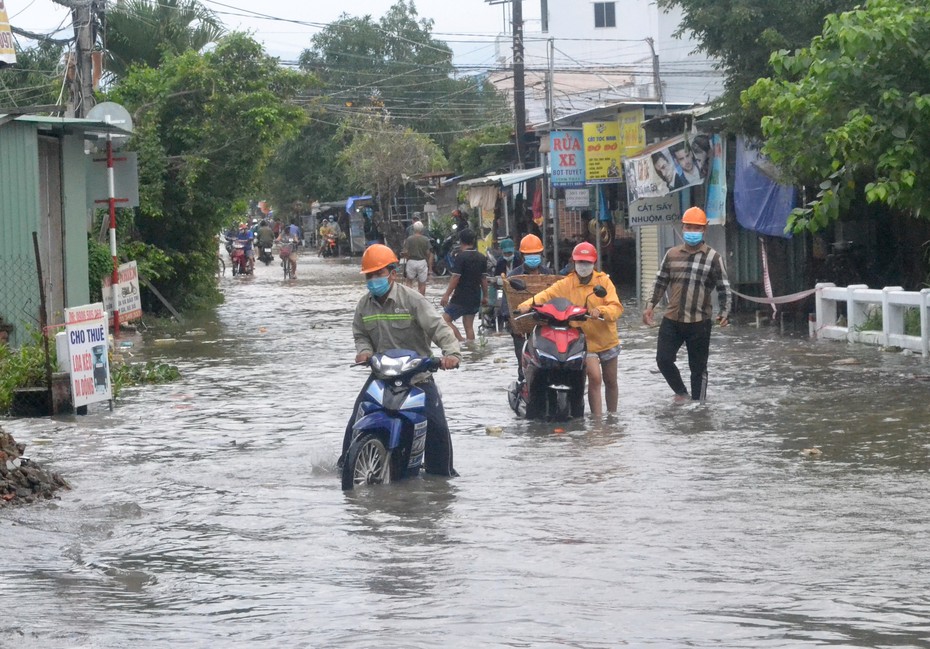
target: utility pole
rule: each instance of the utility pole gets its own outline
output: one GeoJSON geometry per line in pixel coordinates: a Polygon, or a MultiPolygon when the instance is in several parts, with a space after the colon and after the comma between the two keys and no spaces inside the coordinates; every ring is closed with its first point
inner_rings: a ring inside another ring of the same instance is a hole
{"type": "Polygon", "coordinates": [[[654,41],[651,37],[645,39],[651,51],[653,74],[653,81],[657,100],[661,103],[663,112],[663,114],[667,114],[667,107],[665,102],[659,68],[659,60],[655,50],[654,41]]]}
{"type": "Polygon", "coordinates": [[[524,50],[522,6],[522,0],[512,0],[513,57],[515,129],[517,168],[524,169],[524,136],[526,128],[524,50]]]}
{"type": "MultiPolygon", "coordinates": [[[[553,265],[556,272],[560,270],[560,259],[559,240],[561,235],[557,200],[551,184],[551,174],[544,169],[544,176],[549,187],[548,211],[553,213],[553,265]]],[[[547,81],[547,108],[549,128],[550,150],[549,156],[551,157],[551,148],[552,132],[554,128],[554,105],[553,101],[554,89],[554,39],[549,37],[547,50],[548,58],[547,81]]]]}
{"type": "Polygon", "coordinates": [[[92,53],[95,44],[96,30],[95,16],[96,10],[96,0],[53,0],[57,4],[70,8],[75,39],[75,44],[73,74],[70,78],[70,100],[67,115],[77,117],[85,117],[94,104],[93,91],[93,72],[92,53]]]}

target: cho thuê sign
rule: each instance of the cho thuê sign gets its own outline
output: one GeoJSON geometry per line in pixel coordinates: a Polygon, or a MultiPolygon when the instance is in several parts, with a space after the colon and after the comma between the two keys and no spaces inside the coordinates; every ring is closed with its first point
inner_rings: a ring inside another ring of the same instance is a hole
{"type": "Polygon", "coordinates": [[[70,378],[72,403],[75,408],[102,401],[109,401],[112,397],[112,392],[109,369],[108,352],[107,316],[102,303],[94,304],[65,309],[65,327],[70,365],[70,378]]]}

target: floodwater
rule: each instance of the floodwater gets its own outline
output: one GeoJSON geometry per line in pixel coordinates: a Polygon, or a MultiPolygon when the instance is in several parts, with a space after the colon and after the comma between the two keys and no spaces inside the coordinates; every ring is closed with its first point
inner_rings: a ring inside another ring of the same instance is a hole
{"type": "MultiPolygon", "coordinates": [[[[227,302],[210,317],[179,330],[174,344],[155,344],[152,334],[130,339],[136,359],[154,358],[179,365],[184,378],[178,383],[125,391],[113,412],[95,406],[87,416],[3,422],[35,461],[64,475],[75,488],[56,501],[0,512],[2,541],[0,646],[7,647],[655,647],[930,647],[930,472],[930,369],[923,358],[737,325],[713,332],[709,402],[676,407],[654,364],[655,330],[643,327],[632,304],[621,321],[620,412],[613,418],[569,424],[561,434],[552,426],[515,420],[503,391],[514,375],[510,337],[491,336],[466,351],[463,369],[439,374],[461,477],[449,480],[432,476],[350,494],[342,493],[334,468],[345,421],[366,373],[349,365],[354,356],[349,320],[364,287],[354,262],[304,257],[295,282],[284,283],[278,266],[259,267],[255,277],[221,279],[227,302]]],[[[444,285],[437,281],[428,294],[437,303],[444,285]]]]}

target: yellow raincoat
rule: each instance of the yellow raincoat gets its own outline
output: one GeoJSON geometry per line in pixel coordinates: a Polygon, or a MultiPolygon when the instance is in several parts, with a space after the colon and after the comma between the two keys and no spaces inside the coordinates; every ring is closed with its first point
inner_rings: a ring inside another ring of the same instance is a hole
{"type": "Polygon", "coordinates": [[[616,322],[622,314],[624,309],[612,282],[607,274],[596,270],[587,284],[582,284],[577,274],[573,272],[536,295],[520,304],[521,307],[536,304],[543,304],[556,297],[566,298],[575,305],[587,307],[589,311],[598,308],[604,320],[590,319],[577,323],[585,333],[588,352],[601,352],[612,348],[619,344],[616,322]],[[602,285],[607,291],[607,295],[602,299],[593,294],[594,285],[602,285]]]}

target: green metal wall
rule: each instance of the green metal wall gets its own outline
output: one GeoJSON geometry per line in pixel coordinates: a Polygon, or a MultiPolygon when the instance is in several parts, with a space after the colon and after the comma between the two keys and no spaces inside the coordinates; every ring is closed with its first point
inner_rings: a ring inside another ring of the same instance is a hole
{"type": "Polygon", "coordinates": [[[0,126],[0,279],[0,316],[15,327],[10,336],[10,345],[17,346],[28,340],[28,328],[37,329],[39,314],[39,290],[32,238],[32,232],[37,231],[40,216],[39,197],[39,174],[37,130],[35,125],[13,122],[0,126]]]}
{"type": "MultiPolygon", "coordinates": [[[[0,316],[14,327],[10,337],[11,345],[18,346],[29,340],[29,329],[38,330],[40,300],[32,232],[42,232],[41,224],[46,215],[41,214],[38,133],[36,123],[14,122],[0,126],[0,316]]],[[[77,133],[60,136],[61,147],[62,261],[52,261],[64,264],[64,285],[65,306],[70,307],[87,304],[89,299],[87,238],[88,220],[85,165],[90,164],[84,152],[83,135],[77,133]]],[[[48,322],[53,326],[61,322],[48,322]]]]}
{"type": "Polygon", "coordinates": [[[84,142],[82,137],[64,137],[62,143],[62,172],[65,298],[67,307],[83,306],[89,302],[88,256],[87,235],[89,227],[89,213],[87,207],[87,174],[85,166],[92,163],[89,157],[84,152],[84,142]]]}

